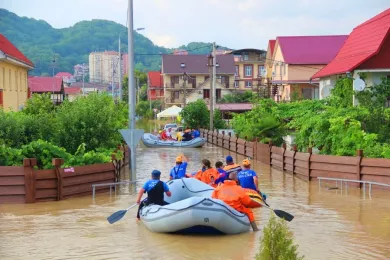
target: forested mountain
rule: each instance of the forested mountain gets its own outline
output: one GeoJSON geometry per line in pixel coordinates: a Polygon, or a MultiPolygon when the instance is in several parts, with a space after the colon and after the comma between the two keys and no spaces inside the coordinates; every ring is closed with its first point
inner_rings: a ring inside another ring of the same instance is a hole
{"type": "MultiPolygon", "coordinates": [[[[121,34],[121,48],[123,52],[127,52],[127,28],[120,24],[111,21],[103,20],[82,21],[69,28],[56,29],[46,22],[42,20],[38,20],[19,16],[5,9],[0,9],[0,33],[4,34],[7,38],[17,46],[35,65],[35,70],[30,72],[31,75],[41,75],[44,73],[52,74],[52,66],[53,54],[57,55],[56,71],[62,71],[73,72],[73,66],[77,64],[88,63],[88,54],[93,51],[118,50],[118,38],[121,34]]],[[[151,70],[158,70],[161,62],[160,54],[170,53],[173,50],[157,46],[150,40],[139,33],[135,32],[134,41],[136,68],[144,71],[151,70]]],[[[178,47],[181,49],[194,50],[189,53],[209,53],[211,49],[210,43],[192,42],[187,45],[178,47]]]]}

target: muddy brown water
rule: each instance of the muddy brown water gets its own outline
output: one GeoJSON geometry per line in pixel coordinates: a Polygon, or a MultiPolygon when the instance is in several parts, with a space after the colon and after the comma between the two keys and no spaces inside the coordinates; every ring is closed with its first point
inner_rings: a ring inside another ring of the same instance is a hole
{"type": "MultiPolygon", "coordinates": [[[[21,205],[0,205],[0,259],[51,259],[160,259],[253,259],[258,250],[262,231],[230,236],[189,236],[151,233],[142,224],[135,221],[135,210],[130,211],[122,220],[112,225],[108,224],[106,218],[115,211],[126,208],[137,200],[130,186],[121,186],[117,191],[116,195],[98,194],[94,200],[91,196],[61,201],[21,205]]],[[[390,259],[390,191],[373,189],[372,199],[364,198],[357,188],[349,188],[347,193],[337,190],[319,189],[317,181],[307,182],[269,167],[263,164],[257,163],[254,168],[259,173],[261,190],[269,196],[268,203],[275,208],[282,209],[294,215],[295,219],[288,225],[293,233],[301,254],[305,255],[305,259],[390,259]]],[[[159,149],[140,147],[137,152],[138,189],[148,179],[152,170],[156,168],[162,171],[163,179],[167,180],[169,171],[178,153],[183,152],[190,160],[188,170],[192,172],[199,169],[201,159],[207,158],[214,162],[222,159],[230,152],[208,144],[200,149],[187,149],[183,150],[166,148],[159,149]]],[[[260,230],[266,224],[270,214],[269,209],[254,209],[260,230]]],[[[232,154],[235,160],[241,161],[244,157],[232,154]]],[[[124,172],[124,177],[128,179],[128,172],[124,172]]],[[[329,183],[328,187],[335,186],[329,183]]]]}

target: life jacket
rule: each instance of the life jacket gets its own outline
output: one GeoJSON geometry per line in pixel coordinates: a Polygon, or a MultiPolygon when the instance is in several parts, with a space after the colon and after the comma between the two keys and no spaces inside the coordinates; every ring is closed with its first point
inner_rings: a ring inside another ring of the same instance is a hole
{"type": "Polygon", "coordinates": [[[196,175],[195,174],[195,178],[213,187],[216,187],[215,181],[219,178],[219,172],[214,168],[209,168],[204,171],[202,170],[198,171],[196,175]]]}
{"type": "Polygon", "coordinates": [[[161,139],[164,140],[168,139],[168,137],[165,131],[161,133],[161,139]]]}
{"type": "Polygon", "coordinates": [[[164,188],[163,183],[164,182],[160,181],[148,192],[147,191],[148,196],[147,200],[147,204],[153,204],[160,205],[164,205],[164,188]]]}
{"type": "Polygon", "coordinates": [[[230,206],[236,209],[238,209],[244,206],[245,207],[249,206],[251,202],[251,198],[249,196],[243,188],[237,185],[236,181],[232,180],[225,180],[225,182],[216,188],[212,194],[212,198],[219,199],[223,201],[230,206]]]}
{"type": "Polygon", "coordinates": [[[229,176],[231,172],[235,172],[237,173],[241,171],[242,169],[240,165],[233,163],[234,164],[226,165],[223,169],[226,171],[227,175],[226,174],[226,179],[229,179],[229,176]]]}

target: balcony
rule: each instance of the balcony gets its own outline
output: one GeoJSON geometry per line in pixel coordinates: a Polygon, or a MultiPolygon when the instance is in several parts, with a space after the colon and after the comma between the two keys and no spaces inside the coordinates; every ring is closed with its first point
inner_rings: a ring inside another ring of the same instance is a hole
{"type": "Polygon", "coordinates": [[[261,54],[262,55],[235,55],[234,57],[234,61],[237,62],[260,63],[265,63],[266,59],[266,56],[261,54]]]}

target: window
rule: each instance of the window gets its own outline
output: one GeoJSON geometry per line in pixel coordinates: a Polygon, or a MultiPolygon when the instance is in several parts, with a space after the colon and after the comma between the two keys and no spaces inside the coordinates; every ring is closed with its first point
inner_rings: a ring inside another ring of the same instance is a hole
{"type": "Polygon", "coordinates": [[[249,53],[245,53],[241,54],[243,55],[243,60],[245,61],[249,60],[249,53]]]}
{"type": "Polygon", "coordinates": [[[4,106],[3,105],[3,91],[4,90],[0,89],[0,107],[4,106]]]}
{"type": "Polygon", "coordinates": [[[258,68],[258,77],[262,76],[262,71],[264,70],[264,66],[263,65],[259,65],[258,68]]]}
{"type": "Polygon", "coordinates": [[[304,99],[313,99],[313,95],[312,88],[302,88],[302,95],[304,99]]]}
{"type": "Polygon", "coordinates": [[[234,81],[234,87],[237,88],[239,87],[239,81],[235,80],[237,81],[234,81]]]}
{"type": "Polygon", "coordinates": [[[216,100],[220,100],[221,98],[221,89],[216,89],[216,100]]]}
{"type": "Polygon", "coordinates": [[[9,69],[9,89],[12,90],[11,79],[11,69],[9,69]]]}
{"type": "Polygon", "coordinates": [[[203,92],[203,99],[210,98],[210,90],[208,89],[204,89],[203,92]]]}
{"type": "Polygon", "coordinates": [[[174,94],[175,99],[179,99],[179,91],[175,91],[174,94]]]}
{"type": "Polygon", "coordinates": [[[175,84],[179,84],[179,76],[174,76],[174,82],[175,84]]]}
{"type": "Polygon", "coordinates": [[[249,88],[252,87],[252,81],[245,81],[245,87],[249,88]]]}
{"type": "Polygon", "coordinates": [[[244,73],[245,77],[252,77],[253,73],[252,75],[253,71],[252,73],[253,67],[253,65],[245,65],[244,67],[245,75],[244,73]]]}
{"type": "Polygon", "coordinates": [[[238,78],[239,74],[239,66],[237,65],[235,65],[235,76],[237,76],[238,78]]]}

